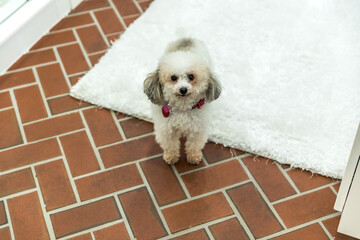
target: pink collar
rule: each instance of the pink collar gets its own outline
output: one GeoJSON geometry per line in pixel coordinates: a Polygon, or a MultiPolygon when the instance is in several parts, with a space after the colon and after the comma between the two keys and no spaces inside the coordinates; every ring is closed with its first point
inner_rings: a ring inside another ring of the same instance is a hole
{"type": "MultiPolygon", "coordinates": [[[[165,104],[162,108],[162,113],[165,118],[169,117],[171,109],[168,105],[169,104],[165,104]]],[[[202,100],[199,100],[197,104],[192,107],[192,110],[196,108],[199,109],[205,104],[205,99],[200,99],[202,100]]]]}

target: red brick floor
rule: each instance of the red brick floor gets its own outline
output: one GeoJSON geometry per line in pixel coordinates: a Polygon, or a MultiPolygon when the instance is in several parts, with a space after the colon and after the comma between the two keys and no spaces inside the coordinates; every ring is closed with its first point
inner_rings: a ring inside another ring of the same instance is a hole
{"type": "Polygon", "coordinates": [[[352,239],[336,232],[340,216],[333,209],[339,181],[280,165],[276,162],[209,142],[204,149],[204,161],[198,166],[191,166],[186,163],[183,155],[181,162],[174,166],[167,166],[162,159],[162,151],[154,140],[152,124],[129,116],[104,109],[74,99],[69,96],[69,88],[92,67],[122,33],[149,5],[152,0],[87,0],[82,3],[66,17],[57,24],[11,67],[0,79],[0,239],[111,239],[284,239],[352,239]]]}

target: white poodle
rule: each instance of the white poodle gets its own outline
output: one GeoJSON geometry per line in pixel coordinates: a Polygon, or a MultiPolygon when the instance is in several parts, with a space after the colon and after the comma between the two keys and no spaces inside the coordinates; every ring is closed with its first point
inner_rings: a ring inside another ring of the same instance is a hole
{"type": "Polygon", "coordinates": [[[160,145],[164,152],[163,158],[167,164],[174,164],[180,159],[180,137],[186,137],[185,150],[188,164],[199,164],[202,159],[202,150],[208,138],[208,103],[218,98],[221,92],[221,86],[211,72],[211,62],[209,54],[204,43],[198,40],[189,38],[183,38],[169,44],[164,54],[160,60],[156,71],[148,75],[144,82],[144,91],[153,104],[152,112],[153,116],[156,140],[160,145]]]}

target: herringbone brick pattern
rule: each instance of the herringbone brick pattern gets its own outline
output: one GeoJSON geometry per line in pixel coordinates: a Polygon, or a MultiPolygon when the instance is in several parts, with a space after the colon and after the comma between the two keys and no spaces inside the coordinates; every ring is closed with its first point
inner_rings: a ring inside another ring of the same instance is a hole
{"type": "Polygon", "coordinates": [[[340,182],[335,180],[284,166],[270,160],[208,142],[204,150],[204,161],[198,166],[189,166],[182,155],[182,161],[171,167],[162,161],[162,151],[154,140],[152,124],[129,116],[104,109],[74,99],[69,96],[69,88],[92,67],[122,33],[150,4],[152,0],[86,0],[55,26],[12,66],[0,79],[0,239],[78,239],[140,239],[315,239],[352,239],[336,232],[340,214],[332,210],[340,182]]]}

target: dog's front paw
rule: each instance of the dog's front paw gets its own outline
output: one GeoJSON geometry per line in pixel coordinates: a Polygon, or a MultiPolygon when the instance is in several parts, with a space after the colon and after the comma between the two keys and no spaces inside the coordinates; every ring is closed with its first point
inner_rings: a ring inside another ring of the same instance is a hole
{"type": "Polygon", "coordinates": [[[173,164],[177,163],[178,162],[180,158],[179,154],[175,154],[172,152],[164,152],[163,158],[166,163],[170,165],[173,164]]]}
{"type": "Polygon", "coordinates": [[[188,155],[187,157],[187,161],[189,164],[198,165],[199,165],[202,159],[202,154],[200,151],[200,153],[188,155]]]}

